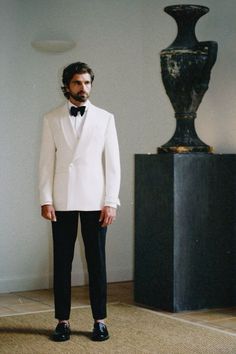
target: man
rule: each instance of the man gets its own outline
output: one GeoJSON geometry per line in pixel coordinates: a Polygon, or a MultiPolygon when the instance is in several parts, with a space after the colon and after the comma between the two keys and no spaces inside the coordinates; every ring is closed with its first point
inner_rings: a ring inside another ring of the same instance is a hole
{"type": "Polygon", "coordinates": [[[78,225],[78,219],[80,216],[81,230],[84,245],[89,277],[89,292],[94,324],[91,340],[100,341],[110,338],[105,324],[106,312],[106,278],[105,245],[107,227],[116,219],[116,208],[119,203],[120,170],[119,151],[114,118],[112,114],[91,104],[89,98],[94,76],[92,69],[85,63],[78,62],[70,65],[64,69],[62,78],[63,84],[62,90],[67,100],[66,104],[52,111],[45,116],[43,129],[40,159],[40,181],[39,186],[42,217],[52,222],[54,262],[54,291],[55,313],[58,323],[52,337],[56,341],[64,341],[70,339],[70,329],[69,320],[71,305],[71,270],[78,225]]]}

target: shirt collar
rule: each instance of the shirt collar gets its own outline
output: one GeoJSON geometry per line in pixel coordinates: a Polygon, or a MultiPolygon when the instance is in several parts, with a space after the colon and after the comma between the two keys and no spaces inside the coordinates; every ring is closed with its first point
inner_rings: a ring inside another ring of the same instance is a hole
{"type": "MultiPolygon", "coordinates": [[[[90,101],[88,99],[83,106],[87,107],[85,109],[85,113],[86,113],[90,105],[90,101]]],[[[76,107],[69,99],[67,102],[68,109],[70,112],[70,108],[73,106],[76,107]]]]}

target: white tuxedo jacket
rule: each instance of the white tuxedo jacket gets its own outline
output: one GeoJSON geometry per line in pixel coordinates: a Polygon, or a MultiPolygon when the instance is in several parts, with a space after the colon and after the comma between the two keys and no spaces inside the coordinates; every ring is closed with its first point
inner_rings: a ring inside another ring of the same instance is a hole
{"type": "Polygon", "coordinates": [[[39,177],[40,205],[51,204],[59,211],[79,210],[83,211],[100,210],[106,205],[114,206],[119,205],[119,200],[118,196],[120,184],[120,167],[119,150],[114,118],[112,114],[93,105],[89,101],[88,109],[84,124],[80,138],[78,139],[70,121],[67,103],[45,115],[44,120],[39,167],[39,177]]]}

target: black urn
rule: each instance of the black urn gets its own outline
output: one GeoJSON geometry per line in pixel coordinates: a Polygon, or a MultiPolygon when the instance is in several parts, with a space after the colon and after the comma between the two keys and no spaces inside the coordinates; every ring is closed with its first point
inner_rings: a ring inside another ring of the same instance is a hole
{"type": "Polygon", "coordinates": [[[158,153],[167,153],[212,152],[212,147],[201,141],[196,132],[194,123],[197,110],[208,87],[211,70],[216,60],[217,54],[217,43],[213,41],[198,42],[195,33],[195,26],[198,19],[209,11],[208,7],[196,5],[174,5],[165,7],[164,11],[170,15],[176,20],[178,28],[177,36],[173,43],[167,48],[161,51],[161,70],[163,83],[167,94],[171,102],[175,112],[176,122],[176,129],[172,138],[165,144],[158,148],[158,153]]]}

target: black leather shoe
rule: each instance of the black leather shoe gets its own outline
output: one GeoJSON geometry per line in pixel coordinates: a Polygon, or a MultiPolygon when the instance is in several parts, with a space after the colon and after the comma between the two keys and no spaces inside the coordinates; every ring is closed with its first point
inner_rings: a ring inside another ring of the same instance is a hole
{"type": "Polygon", "coordinates": [[[108,339],[109,338],[109,334],[106,325],[100,322],[95,322],[94,325],[92,336],[92,340],[95,341],[103,341],[108,339]]]}
{"type": "Polygon", "coordinates": [[[70,333],[71,335],[70,327],[67,323],[61,322],[60,324],[59,322],[55,330],[52,335],[52,340],[55,341],[59,342],[66,341],[70,339],[70,333]]]}

